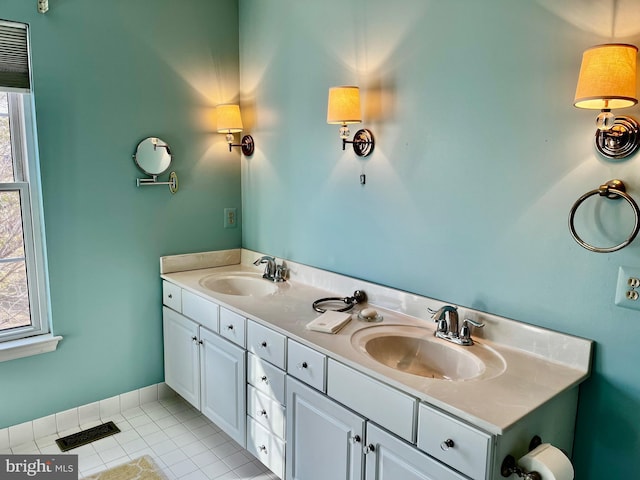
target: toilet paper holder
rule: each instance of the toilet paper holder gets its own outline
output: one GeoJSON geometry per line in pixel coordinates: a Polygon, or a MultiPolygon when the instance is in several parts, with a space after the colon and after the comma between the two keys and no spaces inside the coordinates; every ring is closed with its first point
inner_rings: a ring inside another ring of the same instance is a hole
{"type": "MultiPolygon", "coordinates": [[[[519,477],[525,480],[542,480],[542,476],[537,471],[527,472],[518,465],[515,458],[511,455],[507,455],[504,459],[501,468],[501,475],[506,478],[515,473],[519,477]]],[[[537,447],[542,444],[542,439],[536,434],[531,440],[529,444],[529,452],[533,451],[537,447]]]]}

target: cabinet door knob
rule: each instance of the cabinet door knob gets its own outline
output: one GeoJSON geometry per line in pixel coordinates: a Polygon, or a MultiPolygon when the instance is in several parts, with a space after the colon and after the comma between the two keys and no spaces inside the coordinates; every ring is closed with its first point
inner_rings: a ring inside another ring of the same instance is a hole
{"type": "Polygon", "coordinates": [[[268,377],[266,376],[262,376],[260,380],[263,382],[268,384],[268,377]]]}
{"type": "Polygon", "coordinates": [[[226,328],[229,330],[233,330],[234,328],[234,326],[230,324],[230,326],[229,324],[226,328]]]}
{"type": "Polygon", "coordinates": [[[262,409],[263,410],[259,410],[258,413],[259,416],[267,416],[267,414],[266,410],[262,409]]]}
{"type": "Polygon", "coordinates": [[[364,455],[375,452],[375,447],[373,444],[369,444],[363,448],[364,455]]]}
{"type": "Polygon", "coordinates": [[[300,362],[302,363],[298,363],[297,366],[298,369],[304,369],[308,368],[308,366],[307,362],[300,362]]]}
{"type": "Polygon", "coordinates": [[[172,294],[168,294],[168,298],[171,299],[173,298],[172,294]]]}
{"type": "Polygon", "coordinates": [[[258,449],[261,453],[262,452],[266,454],[267,453],[267,449],[265,445],[260,445],[259,447],[258,445],[258,449]]]}
{"type": "Polygon", "coordinates": [[[262,348],[266,348],[267,347],[267,343],[266,341],[262,341],[260,344],[261,349],[262,348]]]}
{"type": "Polygon", "coordinates": [[[361,437],[357,434],[353,436],[351,440],[352,440],[352,443],[356,444],[361,442],[361,437]]]}
{"type": "Polygon", "coordinates": [[[194,343],[197,343],[197,338],[196,336],[192,336],[191,338],[194,343]]]}
{"type": "Polygon", "coordinates": [[[198,343],[199,345],[203,345],[204,341],[203,343],[203,340],[199,340],[198,343]]]}
{"type": "Polygon", "coordinates": [[[446,451],[455,446],[455,444],[453,440],[451,439],[447,439],[441,443],[440,448],[444,451],[446,451]]]}

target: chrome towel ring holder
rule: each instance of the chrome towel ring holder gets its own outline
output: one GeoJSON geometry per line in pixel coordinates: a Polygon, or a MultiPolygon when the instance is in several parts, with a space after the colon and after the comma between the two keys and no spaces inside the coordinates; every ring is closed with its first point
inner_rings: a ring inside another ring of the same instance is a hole
{"type": "Polygon", "coordinates": [[[334,302],[339,304],[343,303],[347,306],[340,308],[332,309],[337,312],[344,312],[350,310],[357,303],[361,303],[366,302],[367,298],[366,293],[361,290],[356,290],[353,296],[349,297],[332,297],[322,298],[317,300],[313,302],[312,307],[316,312],[323,313],[328,309],[320,307],[320,303],[321,304],[329,302],[334,302]]]}
{"type": "Polygon", "coordinates": [[[628,245],[634,240],[640,229],[640,209],[632,197],[626,193],[626,187],[621,180],[614,179],[602,185],[597,189],[591,190],[580,197],[574,204],[571,209],[569,217],[569,227],[571,234],[576,242],[584,248],[590,251],[598,253],[610,253],[622,249],[628,245]],[[619,244],[612,247],[596,247],[587,243],[577,234],[574,224],[574,219],[576,211],[581,204],[588,198],[596,194],[611,199],[617,199],[622,198],[627,201],[634,211],[634,226],[632,232],[626,240],[619,244]]]}

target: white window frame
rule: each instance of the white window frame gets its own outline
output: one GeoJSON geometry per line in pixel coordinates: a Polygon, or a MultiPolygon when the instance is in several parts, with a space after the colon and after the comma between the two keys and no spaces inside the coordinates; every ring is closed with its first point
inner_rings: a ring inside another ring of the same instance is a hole
{"type": "Polygon", "coordinates": [[[44,222],[41,192],[34,105],[32,92],[20,92],[0,86],[0,90],[8,93],[8,108],[15,182],[11,183],[0,183],[0,191],[16,191],[20,193],[23,232],[31,321],[31,325],[0,332],[0,362],[55,350],[62,337],[53,335],[51,322],[44,229],[44,222]]]}

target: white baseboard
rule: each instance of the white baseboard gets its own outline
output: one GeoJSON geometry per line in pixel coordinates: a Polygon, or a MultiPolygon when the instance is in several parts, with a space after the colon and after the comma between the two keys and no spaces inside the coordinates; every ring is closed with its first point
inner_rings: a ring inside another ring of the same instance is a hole
{"type": "Polygon", "coordinates": [[[5,452],[9,449],[32,442],[39,438],[54,435],[64,436],[99,424],[124,411],[138,407],[144,404],[170,398],[176,396],[175,392],[163,382],[145,387],[129,392],[44,417],[5,428],[0,430],[0,453],[5,452]]]}

